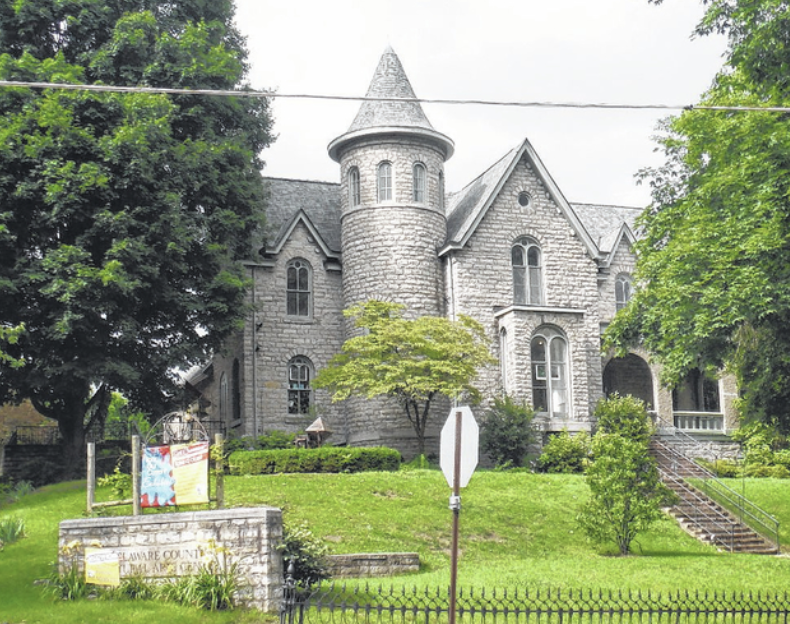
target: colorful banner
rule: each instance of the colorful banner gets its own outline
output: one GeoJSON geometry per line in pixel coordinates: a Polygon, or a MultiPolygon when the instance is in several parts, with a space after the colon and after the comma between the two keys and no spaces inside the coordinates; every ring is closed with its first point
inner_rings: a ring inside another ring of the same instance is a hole
{"type": "Polygon", "coordinates": [[[141,478],[141,507],[162,507],[176,504],[174,487],[175,481],[173,474],[172,459],[169,446],[159,446],[155,447],[146,447],[143,452],[141,478]]]}
{"type": "Polygon", "coordinates": [[[110,586],[116,587],[120,585],[120,565],[118,553],[107,549],[91,548],[89,547],[85,549],[85,582],[97,585],[110,586]]]}
{"type": "Polygon", "coordinates": [[[209,452],[209,441],[189,444],[173,445],[170,448],[172,458],[173,474],[175,481],[175,496],[178,505],[209,503],[208,480],[209,452]]]}

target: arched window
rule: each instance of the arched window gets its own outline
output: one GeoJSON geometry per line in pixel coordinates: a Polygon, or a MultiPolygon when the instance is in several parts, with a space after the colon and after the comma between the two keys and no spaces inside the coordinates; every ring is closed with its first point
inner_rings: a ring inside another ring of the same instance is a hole
{"type": "Polygon", "coordinates": [[[541,250],[537,242],[529,237],[523,237],[516,241],[512,249],[511,254],[514,290],[514,303],[536,305],[543,303],[542,286],[541,250]]]}
{"type": "Polygon", "coordinates": [[[378,202],[392,201],[393,196],[393,189],[392,166],[390,162],[383,162],[379,164],[377,174],[377,190],[378,202]]]}
{"type": "Polygon", "coordinates": [[[349,205],[352,207],[360,205],[361,201],[360,192],[360,178],[359,169],[356,167],[351,167],[348,172],[347,177],[349,200],[349,205]]]}
{"type": "Polygon", "coordinates": [[[615,289],[616,311],[618,311],[625,307],[632,295],[632,283],[631,276],[626,273],[622,273],[617,276],[615,282],[615,289]]]}
{"type": "Polygon", "coordinates": [[[220,378],[219,391],[219,417],[221,421],[225,422],[227,421],[229,405],[229,391],[227,375],[223,372],[220,378]]]}
{"type": "Polygon", "coordinates": [[[567,417],[570,409],[569,396],[569,367],[567,341],[557,329],[545,326],[538,329],[531,342],[531,363],[533,398],[533,406],[536,412],[546,413],[551,417],[567,417]]]}
{"type": "Polygon", "coordinates": [[[499,335],[499,353],[500,375],[501,375],[503,392],[507,395],[508,389],[508,373],[507,358],[508,354],[507,335],[507,329],[501,328],[499,335]]]}
{"type": "Polygon", "coordinates": [[[233,362],[232,373],[232,417],[235,422],[241,419],[241,391],[240,368],[240,363],[237,357],[233,362]]]}
{"type": "Polygon", "coordinates": [[[425,203],[426,199],[426,170],[424,165],[420,163],[416,163],[413,168],[413,201],[416,203],[425,203]]]}
{"type": "Polygon", "coordinates": [[[288,414],[308,414],[310,409],[311,401],[310,381],[312,374],[312,365],[309,359],[303,356],[297,356],[288,362],[288,414]]]}
{"type": "Polygon", "coordinates": [[[438,184],[439,186],[438,191],[438,195],[439,207],[443,212],[445,205],[445,188],[444,175],[441,170],[438,175],[438,184]]]}
{"type": "Polygon", "coordinates": [[[310,267],[306,261],[299,259],[289,261],[287,268],[287,312],[288,316],[309,317],[311,314],[311,271],[310,267]]]}

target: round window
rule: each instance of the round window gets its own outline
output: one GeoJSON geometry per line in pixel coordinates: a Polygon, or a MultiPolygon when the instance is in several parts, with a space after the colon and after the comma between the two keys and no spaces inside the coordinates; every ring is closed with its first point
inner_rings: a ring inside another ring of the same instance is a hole
{"type": "Polygon", "coordinates": [[[519,193],[518,200],[519,206],[525,207],[529,206],[531,202],[531,197],[528,192],[523,191],[519,193]]]}

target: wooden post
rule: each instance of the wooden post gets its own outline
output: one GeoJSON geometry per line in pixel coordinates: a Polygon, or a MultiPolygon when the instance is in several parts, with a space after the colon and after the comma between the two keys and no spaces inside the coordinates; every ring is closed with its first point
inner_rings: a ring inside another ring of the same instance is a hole
{"type": "Polygon", "coordinates": [[[89,517],[92,513],[95,500],[96,472],[95,467],[95,442],[87,442],[87,473],[86,477],[87,485],[87,513],[89,517]]]}
{"type": "Polygon", "coordinates": [[[132,488],[133,510],[133,516],[141,516],[140,468],[141,462],[141,447],[139,435],[132,435],[132,488]]]}
{"type": "Polygon", "coordinates": [[[215,464],[216,490],[216,500],[218,509],[224,509],[225,504],[224,497],[224,437],[222,433],[215,433],[215,455],[216,459],[215,464]]]}

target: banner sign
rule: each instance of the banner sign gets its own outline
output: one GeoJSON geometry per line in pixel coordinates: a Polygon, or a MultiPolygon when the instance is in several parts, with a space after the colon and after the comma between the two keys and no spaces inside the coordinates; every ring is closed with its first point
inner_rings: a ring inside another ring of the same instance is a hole
{"type": "Polygon", "coordinates": [[[173,445],[171,450],[176,501],[178,505],[209,503],[208,480],[209,452],[209,443],[206,441],[189,444],[173,445]]]}
{"type": "Polygon", "coordinates": [[[85,581],[92,584],[116,587],[120,586],[120,562],[118,553],[107,549],[91,548],[89,547],[85,549],[85,581]]]}
{"type": "Polygon", "coordinates": [[[208,482],[209,443],[205,441],[188,444],[148,447],[144,448],[141,482],[141,506],[145,508],[177,505],[209,503],[208,482]]]}

